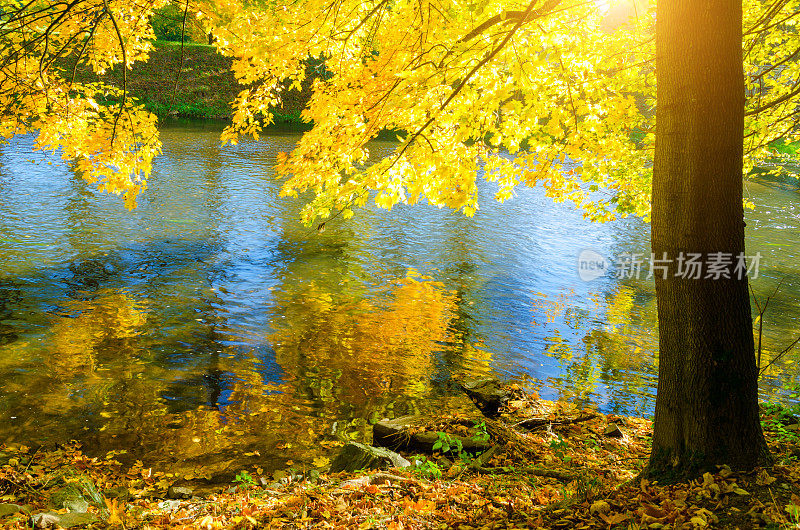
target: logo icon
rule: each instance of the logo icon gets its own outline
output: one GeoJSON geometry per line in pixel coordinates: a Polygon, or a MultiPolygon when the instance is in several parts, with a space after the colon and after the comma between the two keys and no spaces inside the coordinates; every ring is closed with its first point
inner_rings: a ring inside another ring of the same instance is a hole
{"type": "Polygon", "coordinates": [[[577,266],[578,275],[582,281],[591,281],[606,274],[608,267],[606,259],[600,254],[590,249],[585,249],[578,255],[577,266]]]}

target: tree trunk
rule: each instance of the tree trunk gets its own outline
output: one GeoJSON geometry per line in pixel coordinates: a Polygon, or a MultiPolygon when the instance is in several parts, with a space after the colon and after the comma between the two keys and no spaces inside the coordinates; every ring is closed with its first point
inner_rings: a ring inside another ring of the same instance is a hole
{"type": "Polygon", "coordinates": [[[768,453],[760,426],[757,399],[757,378],[747,277],[736,272],[737,257],[745,252],[742,194],[743,129],[745,93],[742,66],[742,0],[659,0],[657,7],[657,122],[652,205],[652,247],[655,258],[671,260],[665,279],[660,271],[655,272],[660,339],[658,384],[653,443],[648,473],[663,478],[684,479],[720,463],[747,470],[767,461],[768,453]],[[700,279],[679,277],[679,259],[691,253],[702,253],[703,268],[700,279]],[[730,278],[707,278],[710,253],[722,252],[732,263],[727,269],[730,278]]]}

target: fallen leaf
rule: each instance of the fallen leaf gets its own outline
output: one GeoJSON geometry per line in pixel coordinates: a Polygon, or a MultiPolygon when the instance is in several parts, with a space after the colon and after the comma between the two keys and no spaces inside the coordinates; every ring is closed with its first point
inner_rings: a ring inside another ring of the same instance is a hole
{"type": "Polygon", "coordinates": [[[590,507],[590,513],[594,513],[605,514],[609,512],[611,508],[608,502],[603,500],[599,500],[592,503],[590,507]]]}
{"type": "Polygon", "coordinates": [[[668,514],[664,510],[652,505],[643,505],[645,514],[656,519],[663,519],[668,514]]]}
{"type": "Polygon", "coordinates": [[[756,477],[756,483],[759,485],[769,485],[776,481],[776,478],[769,475],[766,470],[762,469],[758,473],[756,477]]]}
{"type": "Polygon", "coordinates": [[[598,514],[603,521],[610,525],[617,525],[630,518],[630,514],[626,513],[625,512],[611,515],[608,515],[598,512],[598,514]]]}

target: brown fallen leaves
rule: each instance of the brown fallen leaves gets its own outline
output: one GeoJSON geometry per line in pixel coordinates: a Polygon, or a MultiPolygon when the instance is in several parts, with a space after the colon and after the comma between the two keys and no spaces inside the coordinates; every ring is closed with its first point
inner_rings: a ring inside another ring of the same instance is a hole
{"type": "MultiPolygon", "coordinates": [[[[646,462],[651,424],[646,420],[578,411],[569,405],[536,401],[536,417],[553,419],[531,431],[513,427],[532,413],[517,399],[498,424],[486,424],[499,450],[476,470],[466,461],[451,462],[442,455],[428,457],[442,472],[441,479],[429,480],[421,471],[400,470],[324,475],[314,482],[304,480],[263,487],[253,484],[221,485],[218,491],[204,498],[164,500],[169,479],[138,462],[124,467],[112,455],[107,459],[88,458],[73,444],[49,451],[0,446],[6,461],[0,460],[0,503],[26,504],[32,513],[42,510],[53,487],[77,475],[89,477],[103,496],[103,505],[89,508],[102,521],[92,524],[92,528],[333,528],[425,529],[430,528],[564,528],[587,529],[628,528],[800,528],[800,440],[783,427],[766,421],[766,435],[778,462],[772,467],[741,475],[724,466],[687,484],[662,485],[644,480],[633,481],[646,462]],[[621,438],[603,435],[610,423],[619,426],[621,438]],[[123,486],[128,495],[114,497],[109,493],[123,486]]],[[[30,516],[21,512],[0,519],[3,528],[30,528],[30,516]]],[[[451,419],[439,422],[437,427],[462,432],[462,422],[451,419]]]]}

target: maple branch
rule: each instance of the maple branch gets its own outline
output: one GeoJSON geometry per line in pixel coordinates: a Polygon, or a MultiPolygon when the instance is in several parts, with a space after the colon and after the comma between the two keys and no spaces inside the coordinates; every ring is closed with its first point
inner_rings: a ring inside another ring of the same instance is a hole
{"type": "MultiPolygon", "coordinates": [[[[758,148],[768,144],[775,140],[789,136],[796,128],[795,118],[800,113],[800,109],[791,112],[777,120],[770,123],[770,127],[773,128],[779,124],[788,120],[791,122],[778,136],[768,136],[769,140],[763,138],[759,145],[755,147],[751,147],[745,154],[749,154],[758,148]]],[[[752,130],[744,136],[744,139],[754,137],[760,131],[756,130],[752,130]]]]}
{"type": "Polygon", "coordinates": [[[49,35],[51,31],[53,31],[58,24],[69,12],[69,11],[83,0],[72,0],[66,7],[56,18],[44,31],[44,36],[49,35]]]}
{"type": "Polygon", "coordinates": [[[781,358],[787,353],[796,345],[800,342],[800,336],[792,342],[792,343],[783,350],[776,355],[772,360],[759,371],[759,376],[763,374],[770,366],[781,358]]]}
{"type": "Polygon", "coordinates": [[[457,41],[457,43],[466,42],[474,38],[482,33],[487,29],[497,24],[502,23],[523,22],[538,18],[544,15],[545,13],[550,14],[552,8],[561,2],[561,0],[551,0],[541,7],[531,12],[529,8],[523,11],[506,11],[492,17],[483,22],[457,41]]]}
{"type": "MultiPolygon", "coordinates": [[[[458,84],[448,97],[441,105],[438,112],[443,111],[447,106],[461,91],[478,71],[496,56],[505,46],[516,32],[524,23],[529,21],[529,17],[534,13],[534,7],[538,0],[532,0],[525,11],[525,15],[519,18],[514,26],[507,34],[501,43],[498,45],[479,62],[458,84]]],[[[397,154],[389,167],[390,168],[399,160],[408,148],[425,129],[435,121],[436,116],[432,116],[406,141],[404,145],[397,154]]],[[[535,11],[540,17],[544,7],[553,7],[558,4],[562,0],[549,0],[543,8],[535,11]]]]}
{"type": "Polygon", "coordinates": [[[769,30],[786,22],[799,15],[800,11],[796,11],[791,13],[785,17],[762,28],[758,30],[758,33],[764,32],[769,30]]]}
{"type": "Polygon", "coordinates": [[[81,59],[85,52],[94,35],[96,29],[99,25],[102,19],[105,14],[105,10],[102,10],[98,15],[87,36],[75,60],[75,65],[74,63],[72,74],[69,85],[71,89],[71,87],[74,83],[77,73],[77,69],[81,59]]]}
{"type": "Polygon", "coordinates": [[[108,14],[119,40],[122,57],[122,65],[123,89],[122,98],[120,104],[120,109],[115,117],[112,132],[110,146],[112,149],[116,136],[116,132],[119,119],[125,107],[127,96],[127,58],[124,40],[115,17],[108,7],[108,0],[103,0],[104,9],[108,14]]]}
{"type": "Polygon", "coordinates": [[[769,146],[770,143],[778,141],[785,140],[793,136],[791,133],[794,131],[795,127],[794,126],[790,126],[785,129],[779,134],[771,137],[770,141],[766,142],[762,141],[758,146],[752,147],[752,143],[750,148],[746,152],[745,150],[745,155],[749,155],[758,149],[765,146],[769,146]]]}
{"type": "Polygon", "coordinates": [[[777,0],[773,6],[768,9],[764,13],[753,25],[751,29],[743,33],[743,37],[749,35],[755,35],[755,38],[752,39],[744,53],[744,58],[748,57],[763,36],[765,31],[773,26],[770,25],[763,28],[757,29],[760,25],[769,23],[770,20],[780,12],[783,7],[788,4],[789,0],[777,0]]]}
{"type": "MultiPolygon", "coordinates": [[[[51,17],[53,7],[62,5],[66,6],[54,20],[50,21],[47,28],[37,33],[31,38],[23,38],[19,45],[11,45],[12,48],[16,47],[4,60],[3,65],[7,64],[29,49],[33,49],[40,41],[45,40],[45,55],[49,42],[49,37],[56,29],[63,18],[71,10],[83,0],[74,0],[70,3],[62,2],[57,2],[47,7],[31,13],[24,13],[26,6],[12,13],[12,17],[7,21],[0,25],[0,30],[13,20],[18,24],[3,32],[4,36],[10,33],[20,32],[24,34],[26,30],[30,30],[34,23],[40,20],[45,20],[51,17]]],[[[40,62],[40,72],[42,67],[40,62]]]]}
{"type": "MultiPolygon", "coordinates": [[[[759,329],[758,334],[757,357],[757,367],[760,368],[761,361],[762,343],[763,320],[763,316],[767,309],[770,302],[782,285],[785,279],[784,276],[774,290],[771,295],[768,296],[762,308],[751,285],[748,282],[748,286],[750,289],[758,310],[759,316],[759,329]]],[[[790,349],[797,341],[788,348],[790,349]]],[[[759,370],[759,375],[762,373],[759,370]]],[[[789,350],[785,350],[784,353],[789,350]]]]}
{"type": "MultiPolygon", "coordinates": [[[[488,19],[459,39],[455,44],[461,44],[471,40],[493,26],[501,22],[511,23],[516,21],[518,24],[513,31],[516,31],[521,24],[528,21],[540,18],[546,14],[552,13],[552,9],[562,1],[560,0],[549,0],[545,5],[538,9],[531,11],[531,5],[524,11],[506,11],[488,19]]],[[[439,63],[440,69],[444,64],[445,60],[453,53],[454,48],[451,48],[442,58],[439,63]]]]}
{"type": "Polygon", "coordinates": [[[501,22],[508,23],[517,22],[525,15],[526,11],[506,11],[488,19],[476,27],[456,42],[459,43],[466,42],[474,38],[482,33],[487,29],[501,22]]]}
{"type": "Polygon", "coordinates": [[[778,68],[787,62],[792,61],[800,55],[800,47],[793,52],[779,61],[771,65],[767,68],[761,71],[756,74],[749,76],[753,79],[757,79],[761,78],[767,74],[778,68]]]}
{"type": "Polygon", "coordinates": [[[579,126],[578,118],[572,95],[571,83],[570,82],[569,75],[565,69],[560,51],[556,47],[556,51],[562,71],[564,74],[566,79],[567,91],[570,103],[571,109],[575,124],[576,130],[577,133],[579,126]]]}
{"type": "Polygon", "coordinates": [[[349,31],[347,33],[343,40],[346,43],[349,38],[357,32],[372,16],[388,2],[388,0],[382,0],[372,8],[359,22],[356,27],[349,31]]]}
{"type": "MultiPolygon", "coordinates": [[[[36,11],[29,13],[24,13],[28,8],[38,0],[31,0],[29,3],[11,12],[11,17],[6,21],[0,23],[0,29],[3,29],[7,25],[13,22],[16,22],[16,19],[21,18],[25,15],[27,17],[33,16],[37,14],[42,14],[41,18],[46,18],[53,9],[55,7],[62,4],[66,4],[66,2],[57,2],[47,5],[36,11]]],[[[28,24],[37,20],[29,21],[22,24],[28,24]]],[[[74,4],[82,0],[75,0],[73,3],[74,4]]]]}
{"type": "Polygon", "coordinates": [[[175,102],[180,76],[184,67],[185,53],[184,49],[185,47],[185,39],[186,23],[189,6],[189,0],[186,0],[182,23],[181,45],[180,52],[179,68],[176,75],[171,103],[171,107],[173,107],[175,102]]]}
{"type": "MultiPolygon", "coordinates": [[[[43,53],[40,63],[40,70],[47,70],[60,58],[64,55],[68,48],[73,42],[78,40],[80,35],[88,31],[84,30],[73,34],[57,51],[56,50],[46,62],[47,64],[43,66],[46,55],[43,53]]],[[[89,32],[93,33],[95,25],[94,24],[89,32]]]]}
{"type": "MultiPolygon", "coordinates": [[[[50,65],[45,66],[45,60],[47,57],[50,44],[50,36],[58,26],[59,22],[68,14],[70,10],[83,0],[73,0],[71,3],[67,4],[65,8],[49,25],[44,31],[40,37],[33,40],[35,42],[43,38],[44,42],[44,46],[39,61],[38,72],[39,78],[43,86],[47,85],[44,75],[50,65]]],[[[50,104],[50,92],[46,88],[44,94],[48,107],[50,104]]],[[[75,38],[73,35],[67,42],[65,46],[75,38]]]]}
{"type": "Polygon", "coordinates": [[[783,7],[789,3],[789,0],[777,0],[760,18],[753,23],[752,27],[743,33],[743,35],[748,35],[761,32],[761,30],[756,30],[756,28],[766,22],[772,19],[772,17],[780,11],[783,7]]]}
{"type": "Polygon", "coordinates": [[[755,108],[745,112],[745,116],[749,116],[757,114],[761,112],[784,102],[800,94],[800,80],[794,84],[794,87],[791,91],[776,99],[767,103],[761,105],[755,108]]]}

